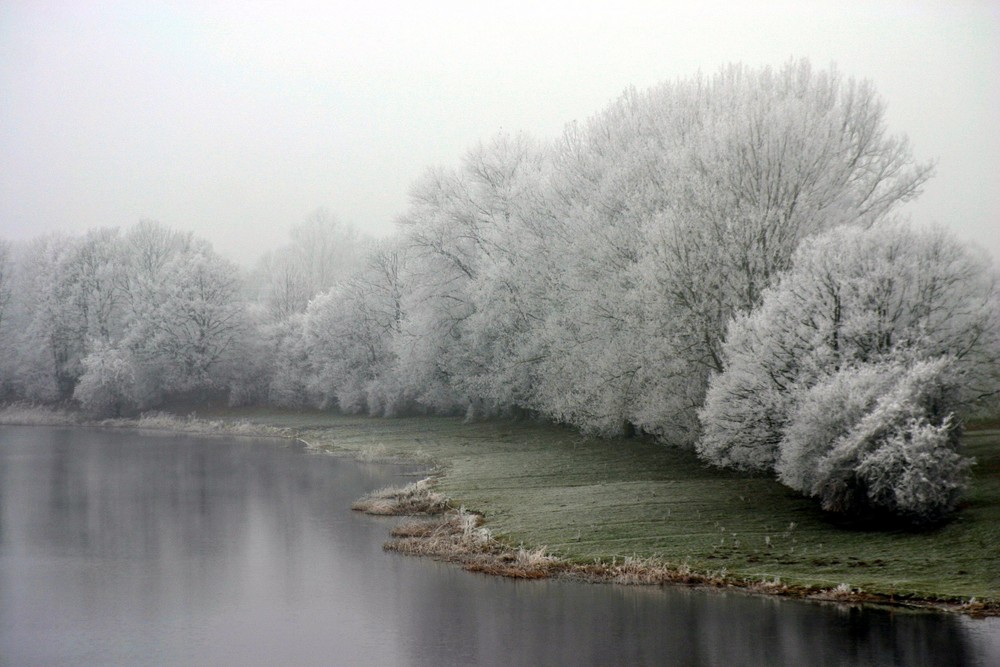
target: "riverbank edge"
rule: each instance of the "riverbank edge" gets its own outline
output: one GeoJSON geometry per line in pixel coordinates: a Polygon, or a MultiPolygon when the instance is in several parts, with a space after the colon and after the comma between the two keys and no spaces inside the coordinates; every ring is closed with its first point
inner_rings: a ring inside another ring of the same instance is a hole
{"type": "Polygon", "coordinates": [[[61,426],[167,432],[204,436],[270,438],[294,440],[313,451],[343,455],[355,460],[372,463],[417,463],[431,467],[430,476],[406,487],[376,490],[354,503],[352,509],[374,515],[409,517],[394,528],[383,548],[406,555],[422,556],[457,565],[468,571],[517,579],[559,578],[597,584],[642,585],[678,585],[707,590],[724,590],[850,606],[861,605],[963,614],[972,617],[1000,617],[1000,599],[925,598],[917,594],[885,595],[842,586],[834,588],[785,584],[778,577],[770,580],[743,578],[727,574],[725,569],[706,573],[663,560],[626,557],[590,563],[576,563],[547,554],[545,546],[508,544],[503,538],[494,536],[476,510],[453,506],[450,499],[435,494],[433,507],[413,502],[410,486],[429,490],[446,475],[447,462],[375,451],[334,448],[305,440],[300,430],[256,423],[251,419],[205,419],[194,416],[183,417],[164,412],[150,413],[134,418],[89,420],[75,412],[36,406],[0,406],[0,426],[61,426]],[[366,500],[381,494],[391,497],[375,511],[363,506],[366,500]]]}
{"type": "Polygon", "coordinates": [[[441,474],[436,474],[406,486],[377,490],[357,500],[351,509],[376,516],[400,516],[408,519],[393,528],[383,549],[403,554],[427,557],[457,565],[468,571],[516,579],[560,578],[598,584],[641,585],[677,585],[706,590],[724,590],[842,605],[862,605],[955,613],[976,617],[1000,617],[1000,603],[995,600],[950,600],[878,594],[842,586],[829,589],[812,586],[789,585],[777,580],[755,580],[728,576],[723,572],[698,572],[684,565],[677,566],[661,560],[626,557],[608,562],[576,563],[547,554],[544,546],[514,545],[493,536],[478,512],[452,505],[446,497],[432,491],[441,474]]]}

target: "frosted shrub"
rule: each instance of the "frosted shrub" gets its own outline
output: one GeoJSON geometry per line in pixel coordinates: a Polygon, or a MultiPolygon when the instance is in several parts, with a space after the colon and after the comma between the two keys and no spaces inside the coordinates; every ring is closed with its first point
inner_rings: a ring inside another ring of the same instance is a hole
{"type": "Polygon", "coordinates": [[[901,430],[891,434],[878,449],[862,459],[856,469],[857,476],[865,483],[869,500],[876,507],[885,508],[897,514],[909,516],[919,522],[936,520],[953,510],[967,481],[971,460],[961,456],[955,450],[955,428],[950,418],[939,425],[930,424],[925,419],[911,419],[901,430]]]}
{"type": "Polygon", "coordinates": [[[136,384],[132,362],[126,353],[118,349],[102,345],[98,345],[93,352],[86,356],[82,361],[84,372],[74,391],[74,397],[85,410],[101,417],[118,417],[125,410],[135,407],[134,399],[136,384]]]}
{"type": "Polygon", "coordinates": [[[952,511],[967,481],[971,461],[958,453],[960,431],[949,410],[955,391],[948,381],[949,360],[945,358],[929,362],[916,362],[879,397],[874,407],[837,441],[827,455],[819,459],[811,492],[819,498],[825,510],[858,514],[872,512],[894,514],[915,523],[936,521],[952,511]]]}
{"type": "Polygon", "coordinates": [[[268,351],[269,361],[271,365],[270,377],[266,390],[269,404],[285,407],[296,407],[313,406],[319,402],[309,391],[309,387],[311,364],[308,355],[305,332],[305,313],[295,313],[279,323],[262,329],[268,351]]]}
{"type": "Polygon", "coordinates": [[[891,513],[916,522],[933,521],[954,507],[970,466],[957,452],[959,432],[954,416],[995,404],[1000,384],[1000,297],[996,268],[984,257],[938,230],[884,223],[868,229],[845,227],[805,240],[794,256],[792,268],[765,292],[758,308],[731,321],[722,353],[724,371],[711,376],[704,406],[699,413],[703,432],[696,451],[710,463],[742,469],[774,471],[785,484],[819,498],[824,508],[836,512],[891,513]]]}
{"type": "Polygon", "coordinates": [[[843,370],[804,392],[789,421],[779,446],[780,454],[776,467],[779,479],[791,488],[809,493],[816,482],[817,464],[875,405],[879,397],[890,383],[903,372],[901,368],[888,364],[881,364],[843,370]]]}
{"type": "Polygon", "coordinates": [[[786,421],[792,394],[783,390],[773,380],[781,372],[775,368],[781,362],[760,346],[754,321],[749,318],[739,318],[730,326],[731,335],[726,347],[727,365],[726,371],[711,378],[704,406],[699,412],[703,433],[696,446],[698,454],[715,465],[744,469],[766,471],[772,468],[778,456],[778,447],[786,421]]]}

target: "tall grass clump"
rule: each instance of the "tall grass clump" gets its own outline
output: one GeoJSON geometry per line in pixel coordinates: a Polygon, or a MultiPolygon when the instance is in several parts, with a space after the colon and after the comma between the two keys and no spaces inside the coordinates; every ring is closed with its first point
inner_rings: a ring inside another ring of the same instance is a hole
{"type": "Polygon", "coordinates": [[[448,502],[444,495],[432,490],[434,483],[432,479],[428,478],[400,487],[386,487],[368,494],[351,505],[352,509],[374,515],[385,516],[394,516],[428,514],[439,514],[448,509],[448,502]]]}

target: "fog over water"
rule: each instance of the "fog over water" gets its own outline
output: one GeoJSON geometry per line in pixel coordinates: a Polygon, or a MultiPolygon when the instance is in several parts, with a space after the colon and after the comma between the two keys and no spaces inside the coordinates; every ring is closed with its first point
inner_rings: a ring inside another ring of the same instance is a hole
{"type": "Polygon", "coordinates": [[[467,150],[502,129],[555,139],[567,123],[589,119],[630,85],[642,90],[662,81],[715,72],[727,63],[779,66],[792,58],[808,58],[819,68],[834,62],[845,75],[870,79],[888,103],[888,128],[909,134],[917,159],[938,159],[937,175],[907,212],[920,222],[938,221],[1000,256],[999,207],[1000,133],[996,132],[995,110],[1000,107],[1000,8],[991,1],[750,3],[610,2],[468,4],[455,2],[285,3],[87,3],[50,0],[0,5],[0,238],[25,239],[46,231],[129,225],[146,218],[200,234],[226,256],[244,263],[285,242],[288,229],[321,205],[365,232],[386,236],[406,207],[409,188],[428,166],[456,164],[467,150]]]}

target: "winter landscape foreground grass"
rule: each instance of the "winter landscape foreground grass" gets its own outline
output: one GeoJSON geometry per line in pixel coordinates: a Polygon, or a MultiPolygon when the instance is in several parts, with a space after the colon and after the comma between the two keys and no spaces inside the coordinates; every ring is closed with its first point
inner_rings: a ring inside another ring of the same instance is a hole
{"type": "MultiPolygon", "coordinates": [[[[373,460],[399,458],[425,462],[435,478],[434,492],[482,517],[444,520],[481,536],[480,525],[515,555],[530,556],[548,568],[553,560],[615,580],[631,568],[634,581],[643,581],[643,570],[678,574],[649,579],[735,584],[766,592],[805,595],[826,591],[827,597],[883,600],[898,603],[933,602],[972,613],[1000,614],[1000,424],[987,424],[964,435],[966,453],[977,458],[973,482],[955,519],[930,531],[868,530],[835,523],[810,500],[768,478],[750,478],[704,465],[690,452],[669,448],[641,438],[611,440],[588,438],[566,428],[529,422],[496,421],[465,423],[460,419],[433,417],[378,419],[330,414],[256,410],[198,414],[216,433],[228,430],[219,424],[232,423],[237,433],[249,434],[260,424],[262,434],[295,435],[317,449],[373,460]]],[[[397,549],[412,553],[435,553],[397,541],[397,549]]],[[[152,419],[143,428],[171,428],[152,419]]]]}
{"type": "Polygon", "coordinates": [[[528,422],[497,421],[470,423],[448,418],[377,419],[316,413],[253,412],[237,415],[271,427],[293,431],[313,446],[370,459],[400,457],[436,462],[436,490],[456,506],[480,513],[490,534],[515,549],[539,550],[570,564],[640,562],[665,564],[677,571],[699,573],[704,581],[724,581],[773,592],[786,588],[859,593],[896,602],[934,601],[966,606],[966,610],[997,613],[1000,608],[1000,431],[995,424],[966,433],[966,453],[977,458],[972,485],[956,518],[930,531],[868,530],[836,524],[811,501],[768,478],[750,478],[704,465],[691,452],[674,449],[640,438],[613,440],[586,438],[567,428],[528,422]]]}

